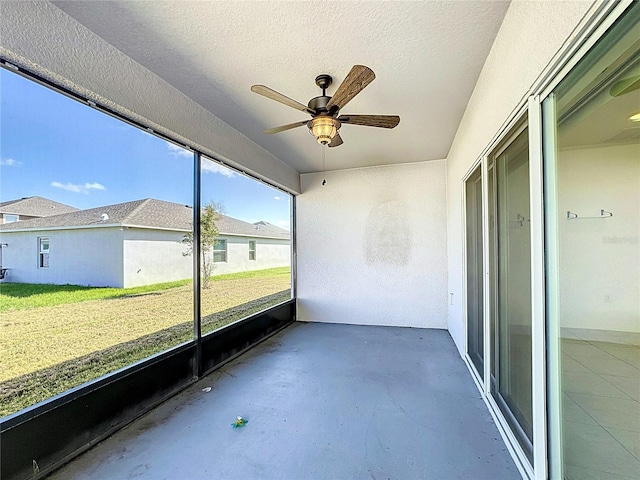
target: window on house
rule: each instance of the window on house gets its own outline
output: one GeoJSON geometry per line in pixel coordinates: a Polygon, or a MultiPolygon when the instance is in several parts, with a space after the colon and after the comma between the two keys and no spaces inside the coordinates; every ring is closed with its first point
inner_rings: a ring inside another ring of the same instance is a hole
{"type": "Polygon", "coordinates": [[[41,268],[49,268],[49,237],[38,237],[38,266],[41,268]]]}
{"type": "Polygon", "coordinates": [[[250,240],[249,243],[249,260],[256,260],[256,241],[254,240],[250,240]]]}
{"type": "Polygon", "coordinates": [[[11,214],[4,214],[4,223],[13,223],[18,221],[19,219],[19,215],[11,214]]]}
{"type": "Polygon", "coordinates": [[[227,240],[215,239],[213,254],[214,258],[214,263],[218,263],[227,262],[227,240]]]}

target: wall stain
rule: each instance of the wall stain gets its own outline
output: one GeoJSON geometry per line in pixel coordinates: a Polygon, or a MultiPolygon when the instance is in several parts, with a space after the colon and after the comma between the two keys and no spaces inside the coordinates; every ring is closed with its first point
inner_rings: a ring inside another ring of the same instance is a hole
{"type": "Polygon", "coordinates": [[[413,235],[407,211],[409,207],[405,202],[398,200],[384,201],[373,208],[369,212],[364,229],[363,247],[366,264],[370,266],[406,266],[412,258],[413,235]]]}

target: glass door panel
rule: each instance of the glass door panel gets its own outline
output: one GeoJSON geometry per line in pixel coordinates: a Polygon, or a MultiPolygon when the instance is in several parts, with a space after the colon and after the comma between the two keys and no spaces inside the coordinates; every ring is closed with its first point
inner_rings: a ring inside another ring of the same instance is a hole
{"type": "Polygon", "coordinates": [[[528,131],[526,127],[521,127],[491,157],[489,170],[493,176],[490,187],[494,196],[490,221],[494,236],[491,246],[491,280],[495,287],[491,293],[494,360],[492,367],[491,392],[527,455],[532,459],[532,415],[531,296],[531,248],[530,244],[528,131]]]}
{"type": "Polygon", "coordinates": [[[491,356],[489,363],[490,367],[492,386],[495,384],[495,378],[497,378],[498,360],[498,352],[496,346],[496,319],[497,315],[493,313],[498,311],[496,303],[497,295],[495,295],[496,289],[497,270],[496,247],[497,243],[496,234],[496,213],[495,176],[496,178],[494,163],[491,158],[488,163],[487,193],[488,199],[488,215],[489,271],[489,309],[488,314],[489,320],[490,336],[489,340],[490,346],[490,350],[487,354],[491,356]]]}
{"type": "Polygon", "coordinates": [[[483,255],[482,232],[482,178],[479,166],[466,182],[466,242],[467,264],[467,352],[480,377],[484,378],[484,336],[483,331],[484,327],[483,312],[483,255]]]}
{"type": "Polygon", "coordinates": [[[546,228],[548,373],[551,477],[569,480],[592,478],[640,478],[640,210],[640,4],[635,2],[543,102],[546,228]]]}

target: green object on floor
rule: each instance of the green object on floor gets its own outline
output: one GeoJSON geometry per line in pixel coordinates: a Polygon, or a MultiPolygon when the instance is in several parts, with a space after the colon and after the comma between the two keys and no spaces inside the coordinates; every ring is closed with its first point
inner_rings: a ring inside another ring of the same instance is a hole
{"type": "Polygon", "coordinates": [[[248,422],[248,420],[242,417],[238,416],[236,420],[231,424],[233,428],[240,428],[245,426],[248,422]]]}

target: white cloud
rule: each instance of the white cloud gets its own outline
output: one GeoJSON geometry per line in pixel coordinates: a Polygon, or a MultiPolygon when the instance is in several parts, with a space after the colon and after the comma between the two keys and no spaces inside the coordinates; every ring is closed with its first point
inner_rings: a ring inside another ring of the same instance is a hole
{"type": "Polygon", "coordinates": [[[51,186],[65,190],[77,193],[81,193],[88,194],[90,190],[107,190],[102,184],[95,182],[91,183],[77,184],[68,183],[64,184],[60,182],[55,181],[51,182],[51,186]]]}
{"type": "Polygon", "coordinates": [[[166,142],[166,143],[168,147],[170,155],[177,157],[184,157],[193,158],[193,152],[167,141],[166,142]]]}
{"type": "Polygon", "coordinates": [[[232,170],[212,161],[203,159],[201,165],[201,169],[203,173],[216,173],[231,178],[236,174],[232,170]]]}
{"type": "MultiPolygon", "coordinates": [[[[235,172],[215,162],[203,158],[201,162],[201,171],[204,173],[216,173],[230,178],[234,176],[235,172]]],[[[169,150],[169,154],[175,157],[193,158],[193,152],[167,141],[165,141],[169,150]]]]}
{"type": "Polygon", "coordinates": [[[279,196],[274,196],[274,199],[279,201],[280,199],[281,201],[281,197],[279,196]]]}
{"type": "Polygon", "coordinates": [[[106,189],[102,184],[95,182],[93,183],[85,183],[85,188],[87,189],[106,190],[106,189]]]}
{"type": "Polygon", "coordinates": [[[8,158],[4,159],[0,159],[0,166],[19,166],[23,163],[12,158],[8,158]]]}

